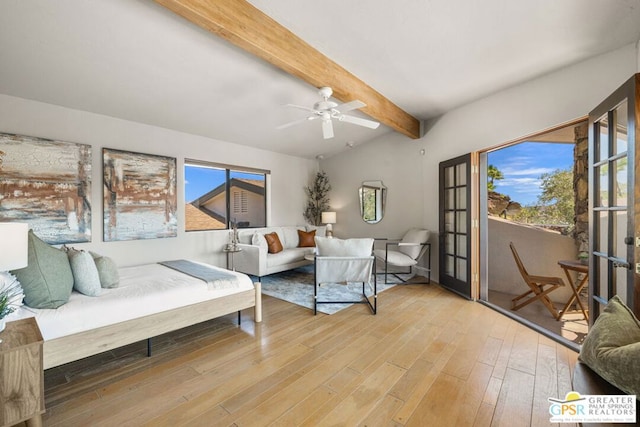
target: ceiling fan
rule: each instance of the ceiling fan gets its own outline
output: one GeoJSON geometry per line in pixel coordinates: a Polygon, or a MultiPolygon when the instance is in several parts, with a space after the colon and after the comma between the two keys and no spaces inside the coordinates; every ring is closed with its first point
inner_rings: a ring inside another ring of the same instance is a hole
{"type": "Polygon", "coordinates": [[[321,87],[318,92],[323,99],[315,103],[312,108],[291,104],[285,106],[297,108],[313,113],[304,118],[278,126],[277,129],[282,129],[307,121],[318,119],[322,119],[322,129],[324,139],[334,138],[334,134],[332,120],[334,119],[345,122],[374,129],[378,127],[381,123],[344,114],[342,113],[362,108],[366,106],[362,101],[356,100],[341,104],[329,100],[333,92],[330,87],[321,87]]]}

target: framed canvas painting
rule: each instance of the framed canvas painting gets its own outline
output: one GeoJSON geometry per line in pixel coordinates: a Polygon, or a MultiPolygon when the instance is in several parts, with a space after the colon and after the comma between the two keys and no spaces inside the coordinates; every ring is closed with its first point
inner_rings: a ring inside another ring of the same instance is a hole
{"type": "Polygon", "coordinates": [[[91,241],[91,157],[92,153],[90,145],[12,134],[0,133],[0,222],[26,222],[38,237],[50,244],[79,243],[91,241]]]}
{"type": "Polygon", "coordinates": [[[175,237],[177,234],[177,226],[176,209],[177,205],[176,184],[176,158],[103,148],[104,242],[175,237]]]}

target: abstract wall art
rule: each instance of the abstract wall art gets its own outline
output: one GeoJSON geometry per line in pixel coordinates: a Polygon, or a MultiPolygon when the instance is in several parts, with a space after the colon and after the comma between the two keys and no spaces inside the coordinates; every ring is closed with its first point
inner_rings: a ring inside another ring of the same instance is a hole
{"type": "Polygon", "coordinates": [[[48,243],[55,244],[86,242],[91,241],[91,145],[67,142],[14,134],[0,133],[0,222],[27,222],[36,235],[48,243]]]}
{"type": "Polygon", "coordinates": [[[177,205],[176,184],[176,158],[125,151],[103,148],[104,235],[104,242],[172,237],[177,236],[177,226],[176,209],[177,205]]]}

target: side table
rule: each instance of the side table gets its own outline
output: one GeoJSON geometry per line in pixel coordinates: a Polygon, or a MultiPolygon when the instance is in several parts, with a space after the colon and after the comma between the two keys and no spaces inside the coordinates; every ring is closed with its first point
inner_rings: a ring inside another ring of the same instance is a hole
{"type": "Polygon", "coordinates": [[[43,346],[43,339],[34,317],[7,322],[5,330],[0,333],[0,383],[0,427],[11,426],[21,422],[26,421],[27,426],[42,426],[42,420],[41,416],[45,411],[44,393],[43,346]]]}
{"type": "Polygon", "coordinates": [[[586,321],[588,321],[588,310],[584,306],[579,295],[582,290],[588,283],[589,266],[575,260],[560,260],[558,263],[565,273],[572,292],[573,293],[559,314],[558,320],[563,316],[574,302],[575,301],[582,312],[586,321]],[[570,271],[575,271],[584,275],[581,279],[574,281],[569,272],[570,271]]]}
{"type": "Polygon", "coordinates": [[[242,251],[242,248],[235,246],[229,245],[225,245],[223,248],[223,253],[224,251],[227,255],[227,269],[229,269],[233,271],[235,271],[234,262],[234,254],[242,251]]]}

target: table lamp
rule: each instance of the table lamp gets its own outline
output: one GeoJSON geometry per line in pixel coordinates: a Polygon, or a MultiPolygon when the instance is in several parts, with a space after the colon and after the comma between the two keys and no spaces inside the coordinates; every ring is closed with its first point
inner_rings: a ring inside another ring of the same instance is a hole
{"type": "Polygon", "coordinates": [[[321,222],[325,224],[326,224],[326,233],[327,237],[333,237],[332,230],[332,224],[336,224],[336,212],[322,212],[321,217],[321,222]]]}

